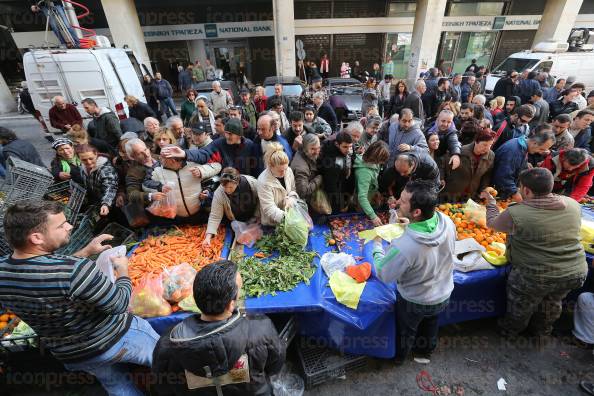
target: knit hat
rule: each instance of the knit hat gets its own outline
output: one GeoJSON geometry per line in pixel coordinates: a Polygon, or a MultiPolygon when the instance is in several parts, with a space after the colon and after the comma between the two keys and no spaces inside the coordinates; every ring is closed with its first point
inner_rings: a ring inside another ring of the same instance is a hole
{"type": "Polygon", "coordinates": [[[235,118],[230,118],[225,124],[225,131],[239,136],[243,136],[243,128],[241,124],[240,120],[239,120],[235,118]]]}
{"type": "Polygon", "coordinates": [[[312,83],[322,81],[322,77],[319,75],[318,74],[314,75],[311,79],[311,81],[312,83]]]}
{"type": "Polygon", "coordinates": [[[587,98],[592,97],[594,97],[594,90],[592,90],[592,92],[591,90],[587,96],[587,98]]]}
{"type": "Polygon", "coordinates": [[[66,138],[58,138],[53,141],[52,146],[53,149],[56,150],[61,146],[63,145],[67,145],[74,146],[73,142],[70,139],[66,138]]]}

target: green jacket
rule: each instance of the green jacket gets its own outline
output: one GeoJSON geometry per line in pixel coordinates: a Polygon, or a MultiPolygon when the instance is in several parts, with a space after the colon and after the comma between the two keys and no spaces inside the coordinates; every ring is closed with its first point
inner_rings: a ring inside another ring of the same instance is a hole
{"type": "Polygon", "coordinates": [[[205,80],[204,71],[201,67],[194,66],[192,72],[192,76],[196,78],[197,82],[201,82],[205,80]]]}
{"type": "Polygon", "coordinates": [[[364,162],[361,156],[357,155],[355,159],[353,167],[355,172],[356,188],[357,196],[359,205],[365,214],[373,221],[377,216],[370,202],[370,198],[378,191],[378,178],[380,170],[380,165],[375,164],[371,164],[364,162]]]}
{"type": "Polygon", "coordinates": [[[559,197],[564,204],[557,208],[545,209],[524,204],[509,205],[508,210],[513,220],[514,230],[508,237],[508,259],[516,270],[528,279],[549,280],[575,278],[587,275],[587,267],[584,249],[580,242],[581,214],[580,205],[573,199],[566,197],[559,197]]]}
{"type": "Polygon", "coordinates": [[[194,102],[187,100],[186,100],[182,103],[181,107],[181,111],[180,115],[185,126],[188,126],[189,120],[196,108],[196,106],[194,102]]]}

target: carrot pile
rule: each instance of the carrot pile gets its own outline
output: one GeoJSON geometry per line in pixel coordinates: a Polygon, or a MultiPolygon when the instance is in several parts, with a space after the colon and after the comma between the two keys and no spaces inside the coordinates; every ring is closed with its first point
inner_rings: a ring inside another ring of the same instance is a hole
{"type": "Polygon", "coordinates": [[[219,228],[217,235],[212,238],[210,246],[206,247],[202,246],[206,230],[205,224],[198,226],[185,226],[177,227],[166,234],[159,236],[150,236],[142,242],[134,251],[129,261],[129,275],[134,286],[138,285],[143,276],[149,274],[160,275],[164,269],[186,262],[199,271],[203,266],[219,259],[224,246],[225,232],[224,227],[219,228]]]}

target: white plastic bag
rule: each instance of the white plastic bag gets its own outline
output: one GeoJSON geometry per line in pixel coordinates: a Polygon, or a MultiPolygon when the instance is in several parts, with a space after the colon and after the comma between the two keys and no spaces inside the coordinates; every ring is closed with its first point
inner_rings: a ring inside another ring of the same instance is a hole
{"type": "Polygon", "coordinates": [[[292,373],[290,368],[286,365],[284,365],[279,374],[270,377],[273,392],[275,396],[302,396],[304,392],[304,382],[302,378],[298,375],[292,373]]]}
{"type": "Polygon", "coordinates": [[[320,262],[325,273],[330,278],[334,272],[339,271],[344,271],[347,266],[354,265],[356,264],[356,262],[352,255],[345,253],[336,253],[328,252],[323,255],[320,262]]]}
{"type": "Polygon", "coordinates": [[[117,257],[122,257],[126,255],[126,246],[118,246],[107,250],[101,253],[96,261],[97,268],[104,273],[113,284],[115,281],[115,275],[113,265],[111,259],[117,257]]]}
{"type": "Polygon", "coordinates": [[[389,220],[389,224],[394,224],[398,223],[399,218],[398,217],[397,210],[395,209],[390,209],[389,212],[390,215],[389,220]]]}

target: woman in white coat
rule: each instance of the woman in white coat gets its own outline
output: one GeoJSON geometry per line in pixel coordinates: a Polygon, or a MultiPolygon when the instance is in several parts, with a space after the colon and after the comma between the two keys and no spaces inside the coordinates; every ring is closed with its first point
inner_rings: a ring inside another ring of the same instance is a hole
{"type": "Polygon", "coordinates": [[[260,214],[256,179],[248,175],[241,175],[237,169],[231,167],[227,167],[222,170],[220,178],[220,185],[214,192],[206,233],[203,245],[210,245],[212,237],[216,235],[219,226],[224,216],[230,221],[238,220],[236,221],[247,222],[255,218],[259,220],[260,214]]]}
{"type": "Polygon", "coordinates": [[[285,214],[285,209],[287,206],[288,198],[298,199],[293,172],[289,167],[289,159],[284,151],[283,147],[278,143],[271,143],[264,154],[264,161],[266,168],[260,175],[257,180],[257,190],[260,203],[261,217],[262,225],[274,226],[281,223],[285,214]]]}

